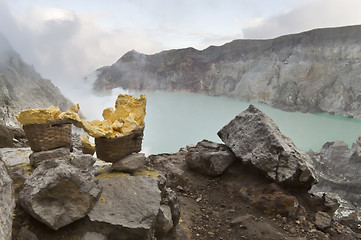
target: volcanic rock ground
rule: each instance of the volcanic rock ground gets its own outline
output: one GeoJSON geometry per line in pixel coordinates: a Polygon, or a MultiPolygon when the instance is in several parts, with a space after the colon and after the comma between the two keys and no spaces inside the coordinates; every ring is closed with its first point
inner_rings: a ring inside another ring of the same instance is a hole
{"type": "Polygon", "coordinates": [[[351,229],[336,222],[332,222],[332,227],[323,232],[316,228],[314,222],[314,213],[319,210],[326,211],[321,199],[315,199],[306,192],[295,189],[284,189],[267,179],[259,172],[251,167],[242,165],[239,160],[233,164],[221,175],[217,177],[209,177],[189,170],[185,162],[186,149],[181,149],[178,153],[154,155],[149,156],[148,166],[167,175],[167,185],[178,192],[181,209],[181,221],[175,230],[164,239],[195,239],[199,240],[220,239],[227,240],[250,239],[272,239],[276,240],[283,239],[335,239],[360,239],[361,235],[354,233],[351,229]],[[293,213],[292,200],[296,197],[304,210],[298,213],[293,213]]]}

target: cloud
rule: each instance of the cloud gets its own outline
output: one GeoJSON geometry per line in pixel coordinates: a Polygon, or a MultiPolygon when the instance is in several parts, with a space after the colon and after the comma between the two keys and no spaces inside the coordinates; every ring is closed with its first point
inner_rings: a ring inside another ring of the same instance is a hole
{"type": "Polygon", "coordinates": [[[262,20],[253,26],[245,27],[243,31],[245,38],[256,39],[262,38],[260,39],[274,38],[282,35],[300,32],[317,28],[334,27],[358,24],[361,24],[361,16],[359,13],[359,9],[361,9],[361,1],[357,0],[348,0],[344,1],[334,0],[308,0],[292,10],[283,12],[262,20]]]}
{"type": "Polygon", "coordinates": [[[110,8],[122,9],[111,13],[109,8],[95,7],[95,2],[90,1],[90,6],[82,6],[83,11],[67,10],[58,5],[44,3],[47,1],[19,1],[19,4],[27,3],[26,7],[19,11],[15,12],[6,5],[4,1],[0,0],[0,30],[20,55],[46,78],[50,78],[63,92],[72,87],[74,81],[78,81],[98,68],[115,62],[124,54],[132,49],[147,54],[152,54],[167,49],[192,47],[203,49],[211,45],[221,45],[234,39],[247,38],[273,38],[285,34],[293,33],[322,27],[346,25],[361,21],[361,15],[357,13],[361,6],[361,1],[357,0],[298,0],[295,6],[295,0],[281,0],[274,2],[244,0],[240,1],[234,1],[228,0],[221,4],[217,0],[207,1],[195,1],[187,0],[177,4],[166,1],[156,0],[152,2],[146,1],[114,1],[110,8]],[[266,18],[263,12],[272,7],[278,10],[282,7],[284,12],[270,11],[277,14],[266,18]]]}
{"type": "Polygon", "coordinates": [[[12,14],[7,6],[0,1],[0,30],[13,46],[14,50],[21,54],[25,61],[35,66],[35,69],[41,73],[43,77],[50,78],[63,92],[72,87],[72,82],[81,80],[85,76],[91,73],[96,69],[103,66],[112,64],[126,52],[133,49],[144,52],[152,52],[162,50],[162,44],[150,38],[149,33],[131,28],[122,28],[112,29],[104,26],[97,22],[97,16],[91,15],[95,13],[82,14],[67,10],[56,8],[33,6],[29,8],[26,12],[16,16],[12,14]]]}

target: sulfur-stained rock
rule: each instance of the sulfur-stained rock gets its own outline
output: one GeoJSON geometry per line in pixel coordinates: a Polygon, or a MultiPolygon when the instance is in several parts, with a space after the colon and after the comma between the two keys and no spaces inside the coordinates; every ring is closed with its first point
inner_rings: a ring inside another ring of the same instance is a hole
{"type": "Polygon", "coordinates": [[[101,185],[103,186],[104,190],[100,199],[89,213],[88,215],[94,230],[99,228],[104,232],[112,233],[113,235],[122,236],[122,239],[153,239],[153,234],[156,218],[160,207],[161,195],[160,191],[158,187],[157,179],[144,176],[117,176],[119,177],[103,178],[99,179],[101,185]]]}
{"type": "Polygon", "coordinates": [[[53,229],[56,230],[77,220],[85,216],[93,207],[100,196],[102,189],[95,177],[87,171],[83,171],[61,160],[56,159],[52,161],[46,161],[39,165],[32,174],[25,182],[24,187],[19,196],[21,207],[36,219],[53,229]]]}
{"type": "Polygon", "coordinates": [[[188,152],[185,157],[186,162],[188,167],[191,169],[210,176],[217,176],[223,173],[224,170],[234,162],[237,158],[229,148],[223,144],[216,143],[206,140],[200,142],[194,147],[189,147],[188,152]]]}
{"type": "Polygon", "coordinates": [[[283,135],[276,124],[268,116],[252,105],[250,105],[248,109],[238,115],[218,132],[218,135],[223,141],[234,153],[237,157],[241,158],[244,164],[251,164],[263,172],[265,176],[278,183],[291,187],[298,187],[308,189],[317,182],[313,163],[310,157],[295,146],[291,139],[283,135]]]}
{"type": "Polygon", "coordinates": [[[29,155],[30,162],[31,166],[32,166],[35,168],[39,165],[44,161],[47,161],[56,159],[60,159],[65,161],[70,162],[70,149],[66,147],[61,147],[63,148],[58,148],[50,150],[37,152],[34,152],[29,155]]]}
{"type": "Polygon", "coordinates": [[[113,162],[112,169],[120,171],[129,172],[133,172],[139,169],[144,166],[146,162],[146,158],[144,153],[133,153],[118,161],[114,163],[113,162]]]}
{"type": "Polygon", "coordinates": [[[15,204],[14,191],[11,178],[9,177],[7,169],[5,164],[0,158],[0,201],[1,205],[0,210],[0,239],[11,240],[12,233],[13,213],[15,208],[15,204]]]}
{"type": "Polygon", "coordinates": [[[29,156],[32,152],[30,148],[0,148],[0,153],[1,153],[3,157],[2,158],[6,165],[9,167],[21,164],[30,164],[29,156]]]}

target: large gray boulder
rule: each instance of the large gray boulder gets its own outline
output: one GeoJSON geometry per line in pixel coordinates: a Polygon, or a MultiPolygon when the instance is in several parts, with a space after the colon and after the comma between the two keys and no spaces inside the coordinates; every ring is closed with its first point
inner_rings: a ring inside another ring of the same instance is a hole
{"type": "Polygon", "coordinates": [[[94,207],[88,214],[89,219],[93,223],[94,229],[101,232],[109,237],[114,234],[119,237],[115,239],[153,239],[154,231],[156,220],[160,207],[161,197],[161,193],[158,187],[158,183],[157,179],[144,176],[119,176],[121,177],[102,178],[99,180],[104,189],[101,198],[94,207]]]}
{"type": "Polygon", "coordinates": [[[233,152],[229,148],[223,144],[213,142],[206,140],[202,140],[201,142],[197,143],[197,145],[193,147],[188,147],[188,152],[185,157],[186,162],[188,167],[193,170],[197,171],[203,174],[211,176],[217,176],[223,173],[224,170],[229,166],[237,159],[233,152]]]}
{"type": "Polygon", "coordinates": [[[11,240],[12,233],[13,211],[14,213],[15,203],[14,192],[11,178],[9,177],[7,169],[5,163],[1,159],[1,152],[0,154],[0,201],[1,205],[0,210],[0,239],[7,240],[11,240]]]}
{"type": "Polygon", "coordinates": [[[252,165],[263,172],[269,178],[277,183],[292,187],[298,187],[308,189],[317,182],[313,163],[309,156],[297,148],[291,139],[283,135],[276,124],[266,115],[254,106],[250,105],[248,109],[238,115],[218,132],[218,135],[223,141],[234,153],[237,157],[241,158],[243,163],[252,165]]]}
{"type": "MultiPolygon", "coordinates": [[[[342,141],[326,142],[318,153],[310,151],[308,153],[316,166],[319,182],[319,183],[313,186],[311,190],[313,193],[318,192],[330,192],[338,194],[342,198],[352,203],[355,203],[361,206],[361,177],[358,170],[361,169],[361,161],[360,152],[354,147],[350,149],[347,144],[342,141]]],[[[352,145],[357,145],[357,142],[352,145]]]]}
{"type": "Polygon", "coordinates": [[[19,196],[21,206],[31,215],[36,219],[53,229],[56,230],[77,220],[85,216],[94,206],[101,194],[102,188],[95,177],[87,171],[83,171],[64,161],[56,159],[52,161],[46,161],[39,165],[32,174],[25,182],[24,187],[19,196]]]}
{"type": "Polygon", "coordinates": [[[360,142],[361,138],[359,137],[350,149],[347,144],[342,141],[338,141],[328,142],[324,144],[319,152],[308,151],[308,152],[315,164],[317,171],[319,182],[311,188],[310,192],[316,195],[323,195],[329,198],[333,198],[337,202],[339,206],[332,217],[333,219],[342,223],[358,231],[361,223],[360,219],[361,213],[361,178],[359,171],[361,168],[361,146],[360,142]]]}

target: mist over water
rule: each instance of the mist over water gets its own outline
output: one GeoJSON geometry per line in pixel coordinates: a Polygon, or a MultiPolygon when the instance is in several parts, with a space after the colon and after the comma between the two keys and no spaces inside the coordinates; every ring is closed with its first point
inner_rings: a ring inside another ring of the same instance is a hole
{"type": "MultiPolygon", "coordinates": [[[[176,152],[181,148],[187,145],[195,144],[203,139],[206,139],[217,142],[222,142],[217,135],[218,131],[238,114],[247,109],[250,103],[221,97],[212,97],[200,94],[177,92],[133,92],[120,89],[114,89],[111,94],[104,96],[95,96],[90,89],[83,88],[73,89],[79,93],[76,97],[72,96],[73,101],[80,104],[80,109],[88,121],[96,119],[102,120],[102,110],[108,107],[113,107],[118,94],[123,93],[131,94],[137,97],[141,94],[146,94],[147,98],[147,112],[145,120],[146,125],[144,135],[143,150],[147,155],[152,154],[176,152]]],[[[304,151],[312,150],[317,151],[328,141],[343,140],[350,146],[361,134],[361,120],[325,114],[307,114],[296,112],[286,112],[272,108],[266,105],[257,103],[252,103],[275,121],[282,132],[293,140],[297,147],[304,151]]]]}

